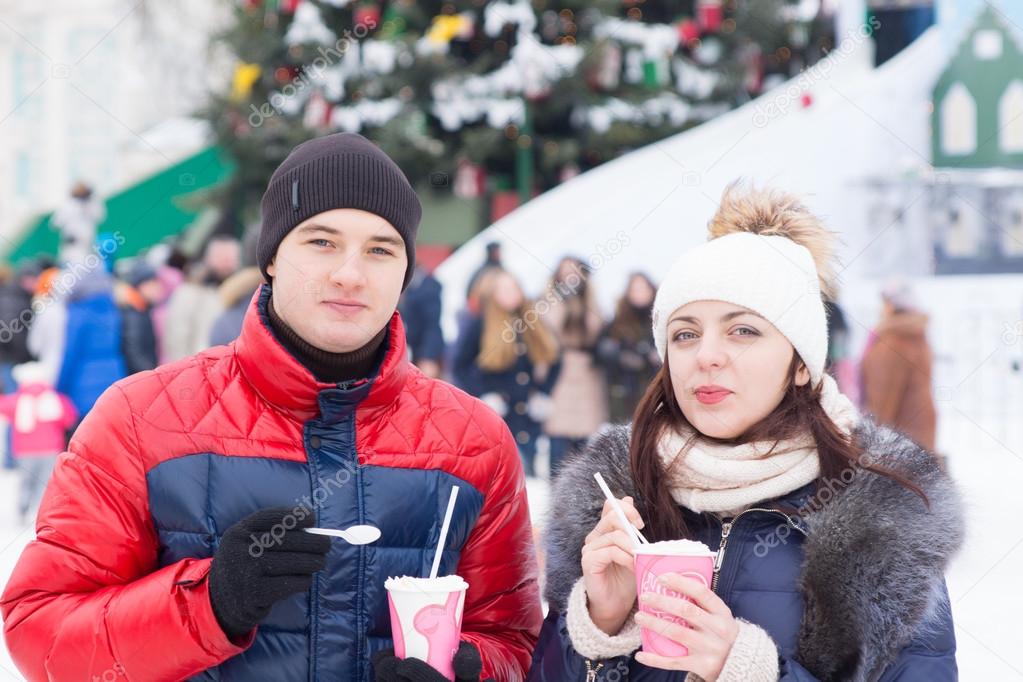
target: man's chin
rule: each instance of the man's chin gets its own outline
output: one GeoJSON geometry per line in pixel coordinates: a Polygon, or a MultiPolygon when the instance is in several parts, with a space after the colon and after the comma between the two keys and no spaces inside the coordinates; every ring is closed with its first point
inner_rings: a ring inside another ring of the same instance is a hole
{"type": "Polygon", "coordinates": [[[362,331],[350,334],[337,334],[335,329],[333,334],[329,334],[321,335],[317,342],[313,342],[313,345],[327,352],[336,354],[353,352],[362,348],[373,338],[373,335],[368,335],[362,331]]]}

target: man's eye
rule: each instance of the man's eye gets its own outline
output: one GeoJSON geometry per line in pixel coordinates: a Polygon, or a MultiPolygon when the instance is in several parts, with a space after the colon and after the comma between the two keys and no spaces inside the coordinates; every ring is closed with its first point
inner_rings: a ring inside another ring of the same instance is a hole
{"type": "Polygon", "coordinates": [[[373,247],[370,252],[380,255],[387,255],[389,256],[394,254],[390,250],[380,247],[373,247]]]}
{"type": "Polygon", "coordinates": [[[308,243],[318,246],[328,247],[332,245],[328,240],[322,239],[312,239],[308,243]]]}

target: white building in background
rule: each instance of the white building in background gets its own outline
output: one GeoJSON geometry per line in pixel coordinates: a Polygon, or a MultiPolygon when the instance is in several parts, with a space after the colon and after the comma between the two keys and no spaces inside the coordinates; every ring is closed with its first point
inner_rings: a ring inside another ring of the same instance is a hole
{"type": "Polygon", "coordinates": [[[73,181],[80,179],[92,184],[104,196],[199,149],[205,142],[204,127],[182,119],[196,110],[220,70],[212,67],[207,42],[231,5],[209,0],[47,0],[38,4],[0,0],[0,239],[19,231],[32,216],[55,208],[65,198],[73,181]]]}

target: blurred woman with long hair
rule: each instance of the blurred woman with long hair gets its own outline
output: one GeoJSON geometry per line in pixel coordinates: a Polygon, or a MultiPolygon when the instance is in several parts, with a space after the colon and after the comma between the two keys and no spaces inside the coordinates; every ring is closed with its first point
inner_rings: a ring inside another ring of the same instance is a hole
{"type": "Polygon", "coordinates": [[[604,324],[590,281],[590,268],[578,258],[565,257],[560,262],[547,290],[550,306],[543,319],[555,336],[562,350],[561,372],[553,389],[551,412],[544,425],[544,432],[550,439],[550,469],[552,477],[569,454],[581,450],[588,438],[598,431],[608,418],[607,391],[604,375],[595,357],[596,346],[604,324]]]}
{"type": "Polygon", "coordinates": [[[617,303],[615,316],[605,329],[597,345],[596,354],[607,378],[610,422],[617,424],[626,423],[630,420],[647,386],[655,375],[661,364],[657,354],[651,330],[651,316],[656,286],[647,274],[636,272],[631,274],[624,293],[617,303]]]}
{"type": "Polygon", "coordinates": [[[554,337],[539,319],[533,306],[526,298],[520,285],[512,275],[503,269],[493,269],[482,275],[474,288],[480,304],[480,314],[469,319],[455,345],[453,371],[456,383],[466,391],[480,398],[503,417],[518,445],[526,475],[535,476],[536,441],[541,431],[541,423],[549,410],[551,389],[558,376],[558,346],[554,337]]]}

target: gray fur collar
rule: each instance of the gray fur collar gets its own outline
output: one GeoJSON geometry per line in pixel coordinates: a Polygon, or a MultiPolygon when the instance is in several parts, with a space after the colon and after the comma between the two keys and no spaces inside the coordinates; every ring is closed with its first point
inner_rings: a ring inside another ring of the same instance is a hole
{"type": "MultiPolygon", "coordinates": [[[[876,680],[938,605],[947,563],[964,541],[964,519],[959,493],[933,456],[903,436],[864,419],[853,434],[873,464],[897,470],[921,487],[930,500],[930,512],[917,495],[886,477],[861,470],[833,500],[806,510],[800,517],[806,535],[800,585],[805,607],[798,640],[797,660],[819,679],[876,680]]],[[[551,499],[558,500],[558,516],[551,519],[544,538],[547,558],[545,596],[554,607],[563,611],[571,588],[581,575],[580,556],[584,539],[600,517],[603,499],[591,475],[599,469],[616,495],[636,496],[628,461],[630,427],[612,426],[593,437],[584,453],[565,464],[554,486],[551,499]]]]}

